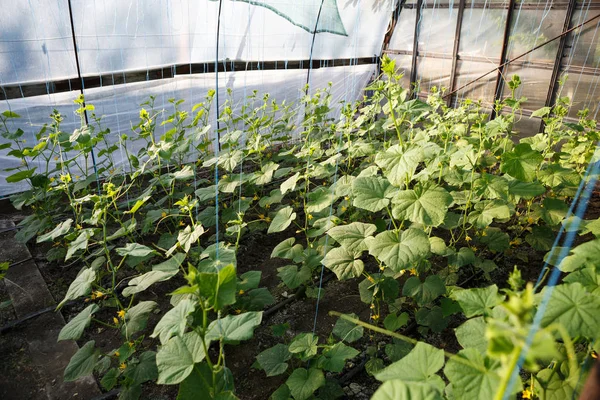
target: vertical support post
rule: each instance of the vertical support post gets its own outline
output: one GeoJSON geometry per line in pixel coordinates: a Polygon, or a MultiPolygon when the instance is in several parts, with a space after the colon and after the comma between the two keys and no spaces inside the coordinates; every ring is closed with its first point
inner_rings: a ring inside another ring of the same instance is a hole
{"type": "MultiPolygon", "coordinates": [[[[554,64],[548,92],[547,95],[545,106],[549,107],[555,102],[558,88],[558,81],[562,68],[562,60],[565,47],[567,42],[568,34],[562,36],[559,40],[557,52],[554,64]]],[[[573,14],[576,7],[576,0],[570,0],[565,16],[562,33],[563,32],[567,31],[570,27],[573,14]]],[[[543,132],[544,128],[544,122],[542,121],[540,125],[540,132],[543,132]]]]}
{"type": "MultiPolygon", "coordinates": [[[[460,0],[459,2],[457,20],[454,43],[453,51],[453,55],[450,79],[450,84],[449,84],[451,94],[456,88],[456,80],[458,56],[462,26],[462,24],[466,0],[460,0]]],[[[454,95],[450,95],[448,98],[447,105],[450,106],[453,104],[454,95]]]]}
{"type": "Polygon", "coordinates": [[[509,0],[507,16],[503,38],[503,41],[498,71],[495,87],[494,105],[492,106],[492,110],[490,120],[493,120],[496,116],[496,110],[494,106],[496,102],[500,99],[502,90],[502,81],[505,68],[504,64],[506,61],[508,48],[508,44],[513,13],[515,6],[515,0],[509,0]]]}
{"type": "Polygon", "coordinates": [[[380,58],[383,57],[385,50],[387,50],[389,46],[390,41],[398,21],[401,11],[406,1],[407,0],[397,0],[396,6],[392,13],[391,19],[383,41],[382,48],[380,54],[380,58]]]}
{"type": "MultiPolygon", "coordinates": [[[[68,5],[70,21],[73,45],[77,72],[80,83],[80,92],[85,101],[82,104],[84,111],[84,117],[86,126],[90,125],[89,124],[88,116],[86,108],[84,93],[84,81],[82,77],[78,55],[78,50],[75,31],[71,0],[68,0],[68,5]]],[[[91,148],[91,154],[93,165],[97,186],[98,193],[100,194],[100,186],[96,160],[93,145],[91,148]]]]}
{"type": "MultiPolygon", "coordinates": [[[[413,52],[412,57],[411,68],[410,83],[411,89],[415,87],[416,82],[417,72],[417,67],[418,45],[418,40],[419,26],[421,18],[421,11],[423,0],[418,0],[417,4],[415,24],[413,44],[413,52]]],[[[416,91],[414,91],[412,97],[416,97],[416,91]]]]}

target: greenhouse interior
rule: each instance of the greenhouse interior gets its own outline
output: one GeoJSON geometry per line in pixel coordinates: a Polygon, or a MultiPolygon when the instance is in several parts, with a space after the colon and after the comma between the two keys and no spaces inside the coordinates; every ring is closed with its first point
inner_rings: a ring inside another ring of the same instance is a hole
{"type": "Polygon", "coordinates": [[[5,0],[0,15],[0,398],[4,400],[40,399],[259,400],[400,399],[415,400],[600,399],[600,161],[600,70],[600,0],[459,0],[5,0]]]}

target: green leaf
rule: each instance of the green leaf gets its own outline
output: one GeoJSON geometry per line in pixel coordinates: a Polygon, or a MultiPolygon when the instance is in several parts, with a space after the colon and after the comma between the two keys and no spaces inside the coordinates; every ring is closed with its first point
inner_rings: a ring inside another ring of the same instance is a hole
{"type": "Polygon", "coordinates": [[[281,267],[277,269],[278,273],[277,276],[281,279],[286,286],[291,289],[295,289],[306,282],[311,278],[311,269],[305,265],[304,265],[299,269],[297,265],[286,265],[288,266],[281,267]]]}
{"type": "Polygon", "coordinates": [[[133,369],[127,368],[125,371],[124,375],[133,382],[133,385],[139,385],[145,382],[155,380],[158,378],[158,372],[156,360],[156,353],[153,351],[145,351],[139,358],[139,362],[133,369]]]}
{"type": "Polygon", "coordinates": [[[202,225],[198,224],[195,225],[193,231],[191,226],[188,225],[184,230],[179,231],[178,236],[178,242],[187,254],[191,247],[199,238],[204,232],[202,225]]]}
{"type": "Polygon", "coordinates": [[[81,336],[86,327],[88,327],[91,321],[91,318],[94,313],[100,309],[96,304],[92,304],[84,309],[76,316],[69,321],[61,330],[58,336],[57,341],[66,340],[78,340],[81,336]]]}
{"type": "Polygon", "coordinates": [[[123,296],[127,297],[133,294],[141,292],[145,290],[155,283],[158,282],[165,281],[176,275],[178,271],[176,270],[168,272],[160,271],[152,271],[148,272],[129,281],[128,285],[129,286],[122,291],[123,296]]]}
{"type": "Polygon", "coordinates": [[[460,345],[464,348],[473,348],[479,351],[480,353],[485,354],[488,346],[488,341],[486,337],[486,324],[483,317],[478,317],[467,320],[455,330],[456,337],[460,345]]]}
{"type": "Polygon", "coordinates": [[[561,271],[566,272],[571,272],[581,268],[587,265],[598,265],[598,260],[600,260],[600,239],[595,239],[579,245],[572,250],[569,255],[562,260],[558,266],[561,271]]]}
{"type": "Polygon", "coordinates": [[[69,218],[56,226],[53,230],[45,234],[38,237],[37,239],[37,243],[44,242],[50,240],[54,240],[59,237],[64,235],[70,230],[73,220],[69,218]]]}
{"type": "Polygon", "coordinates": [[[352,185],[353,205],[358,208],[364,209],[368,211],[375,212],[382,210],[390,204],[390,200],[389,198],[394,189],[390,186],[390,182],[386,179],[379,177],[358,177],[353,181],[352,185]]]}
{"type": "Polygon", "coordinates": [[[467,247],[461,247],[457,253],[451,254],[448,258],[448,265],[459,268],[475,263],[477,259],[476,258],[473,250],[467,247]]]}
{"type": "Polygon", "coordinates": [[[136,333],[145,329],[147,324],[148,316],[158,305],[155,301],[143,301],[127,310],[125,316],[124,323],[121,329],[123,335],[127,338],[136,333]]]}
{"type": "Polygon", "coordinates": [[[495,285],[484,288],[466,289],[458,289],[453,291],[450,297],[457,301],[460,305],[466,317],[470,318],[471,317],[481,315],[489,315],[491,309],[502,302],[504,298],[504,296],[498,294],[498,287],[495,285]]]}
{"type": "MultiPolygon", "coordinates": [[[[333,330],[333,334],[339,338],[343,341],[350,343],[354,342],[363,337],[364,331],[363,327],[355,324],[342,318],[339,318],[336,323],[333,330]]],[[[347,315],[355,319],[358,319],[358,316],[353,313],[347,315]]]]}
{"type": "Polygon", "coordinates": [[[443,280],[437,275],[431,275],[426,278],[424,282],[421,282],[419,278],[415,276],[409,278],[404,285],[402,293],[404,296],[408,296],[416,300],[419,305],[429,304],[438,297],[446,293],[446,288],[443,280]]]}
{"type": "Polygon", "coordinates": [[[195,307],[194,301],[188,299],[184,299],[178,303],[175,307],[167,312],[156,325],[154,331],[151,336],[154,338],[159,337],[160,341],[163,345],[166,344],[170,337],[177,335],[182,336],[187,325],[187,316],[194,311],[195,307]]]}
{"type": "Polygon", "coordinates": [[[336,198],[331,189],[327,187],[320,186],[308,194],[308,197],[305,209],[308,214],[317,213],[324,210],[330,206],[336,198]]]}
{"type": "Polygon", "coordinates": [[[404,151],[400,145],[393,145],[385,151],[376,155],[375,162],[378,166],[384,170],[384,174],[392,185],[398,187],[402,187],[411,181],[420,162],[424,160],[424,154],[421,146],[414,146],[410,147],[404,151]]]}
{"type": "Polygon", "coordinates": [[[101,385],[105,390],[110,391],[117,383],[118,378],[119,374],[119,370],[116,368],[111,368],[103,377],[100,382],[101,385]]]}
{"type": "Polygon", "coordinates": [[[267,377],[283,374],[288,369],[288,364],[286,361],[290,359],[292,355],[289,351],[287,346],[280,343],[259,353],[256,358],[258,363],[265,372],[267,377]]]}
{"type": "Polygon", "coordinates": [[[405,383],[401,380],[397,379],[395,380],[390,380],[383,383],[374,394],[371,400],[397,400],[401,399],[406,400],[443,400],[444,398],[438,390],[431,386],[413,382],[405,383]]]}
{"type": "MultiPolygon", "coordinates": [[[[258,186],[261,186],[270,183],[273,177],[274,172],[279,168],[278,164],[272,162],[268,162],[262,166],[260,171],[255,172],[253,178],[251,182],[258,186]]],[[[283,195],[283,190],[282,193],[283,195]]]]}
{"type": "Polygon", "coordinates": [[[510,218],[511,212],[506,202],[501,200],[489,200],[476,203],[475,210],[470,213],[468,218],[470,222],[480,229],[486,228],[488,226],[492,223],[494,219],[499,219],[501,220],[510,218]]]}
{"type": "Polygon", "coordinates": [[[294,244],[296,239],[292,237],[285,240],[278,244],[273,250],[271,254],[271,258],[275,258],[275,257],[287,259],[295,259],[302,255],[303,247],[301,244],[294,244]]]}
{"type": "Polygon", "coordinates": [[[296,368],[285,382],[295,400],[305,400],[312,396],[312,395],[316,390],[325,385],[325,380],[322,370],[315,368],[311,368],[307,370],[303,368],[296,368]]]}
{"type": "Polygon", "coordinates": [[[342,247],[351,252],[361,252],[369,249],[365,242],[366,238],[371,236],[375,233],[377,229],[375,225],[358,222],[354,222],[347,225],[342,225],[334,227],[328,230],[327,234],[339,243],[342,247]]]}
{"type": "MultiPolygon", "coordinates": [[[[553,323],[559,323],[563,325],[572,337],[583,336],[592,339],[596,338],[600,329],[600,323],[597,317],[600,313],[600,296],[588,293],[580,283],[573,283],[557,285],[554,289],[546,310],[542,318],[541,324],[545,327],[553,323]]],[[[542,292],[542,296],[550,288],[546,287],[542,292]]]]}
{"type": "Polygon", "coordinates": [[[239,399],[233,393],[233,377],[230,370],[223,368],[216,373],[213,381],[213,372],[206,362],[202,362],[194,367],[193,370],[185,380],[180,384],[178,393],[177,400],[235,400],[239,399]]]}
{"type": "MultiPolygon", "coordinates": [[[[460,351],[457,355],[449,359],[444,369],[444,373],[452,385],[453,389],[454,398],[459,399],[490,399],[494,398],[499,386],[501,378],[500,373],[500,361],[488,358],[480,354],[478,350],[474,349],[466,349],[460,351]]],[[[519,385],[513,385],[513,393],[519,391],[519,385]]]]}
{"type": "Polygon", "coordinates": [[[321,356],[323,356],[319,365],[324,369],[328,371],[335,372],[342,372],[345,366],[347,359],[351,359],[355,357],[359,354],[359,351],[341,342],[339,342],[331,347],[324,350],[321,356]]]}
{"type": "Polygon", "coordinates": [[[369,249],[369,253],[385,263],[385,265],[395,272],[399,272],[405,269],[412,268],[414,264],[428,256],[430,252],[430,245],[427,234],[419,229],[410,228],[398,234],[394,231],[386,231],[374,237],[367,238],[366,242],[369,249]]]}
{"type": "Polygon", "coordinates": [[[114,249],[120,256],[126,257],[124,256],[139,257],[144,257],[149,255],[155,253],[155,251],[147,246],[136,243],[128,243],[125,247],[114,249]]]}
{"type": "Polygon", "coordinates": [[[237,285],[237,290],[242,290],[246,291],[257,288],[259,285],[262,274],[262,271],[248,271],[240,276],[237,285]]]}
{"type": "Polygon", "coordinates": [[[549,115],[551,111],[551,107],[543,107],[539,109],[532,112],[530,118],[538,117],[542,118],[547,116],[549,115]]]}
{"type": "Polygon", "coordinates": [[[543,157],[541,153],[532,149],[530,145],[526,143],[521,143],[514,147],[513,151],[505,152],[502,156],[502,161],[500,167],[501,171],[523,182],[532,182],[536,176],[536,171],[539,167],[541,162],[543,161],[543,157]]]}
{"type": "Polygon", "coordinates": [[[29,178],[33,176],[37,167],[35,167],[35,168],[18,172],[7,177],[5,179],[7,183],[15,183],[29,178]]]}
{"type": "Polygon", "coordinates": [[[292,222],[296,219],[296,214],[291,206],[286,206],[286,207],[279,209],[273,219],[268,229],[268,233],[274,233],[283,231],[289,227],[292,222]]]}
{"type": "Polygon", "coordinates": [[[280,190],[283,195],[289,191],[293,191],[300,176],[300,175],[299,171],[292,176],[290,177],[280,185],[280,190]]]}
{"type": "Polygon", "coordinates": [[[241,341],[251,339],[254,333],[254,329],[259,326],[262,320],[263,312],[248,312],[237,315],[229,315],[223,318],[211,322],[208,328],[205,338],[208,340],[217,340],[222,339],[226,341],[241,341]]]}
{"type": "Polygon", "coordinates": [[[404,312],[399,315],[392,313],[388,314],[384,320],[384,327],[388,330],[392,331],[396,331],[407,324],[409,319],[408,313],[404,312]]]}
{"type": "Polygon", "coordinates": [[[301,353],[304,358],[308,358],[313,356],[317,354],[318,337],[316,337],[311,333],[303,333],[296,336],[293,340],[289,347],[289,351],[292,353],[301,353]]]}
{"type": "Polygon", "coordinates": [[[91,375],[98,360],[100,353],[95,347],[95,341],[89,341],[72,356],[64,372],[64,380],[67,382],[74,381],[81,377],[91,375]]]}
{"type": "Polygon", "coordinates": [[[587,266],[569,274],[563,279],[563,282],[568,283],[579,283],[586,288],[587,291],[591,293],[596,295],[600,295],[600,274],[597,273],[596,266],[592,265],[587,266]]]}
{"type": "Polygon", "coordinates": [[[360,252],[356,253],[352,253],[343,247],[339,247],[329,250],[322,262],[326,267],[334,272],[339,280],[343,280],[360,277],[364,269],[364,263],[357,257],[360,257],[360,252]]]}
{"type": "Polygon", "coordinates": [[[542,251],[549,251],[552,247],[554,243],[555,239],[555,235],[554,231],[550,228],[546,226],[540,226],[536,225],[532,227],[532,233],[527,235],[525,239],[535,250],[542,251]]]}
{"type": "Polygon", "coordinates": [[[180,383],[191,373],[194,368],[194,360],[192,355],[188,349],[185,343],[180,336],[175,336],[160,347],[156,356],[156,360],[158,371],[158,376],[157,383],[170,385],[180,383]]]}
{"type": "Polygon", "coordinates": [[[83,250],[87,249],[88,245],[88,241],[93,235],[93,229],[83,229],[75,240],[69,244],[69,247],[66,254],[65,261],[69,260],[78,250],[83,250]]]}
{"type": "Polygon", "coordinates": [[[400,360],[395,362],[376,374],[375,378],[383,382],[396,379],[402,379],[403,382],[417,382],[429,384],[442,392],[445,385],[441,377],[435,374],[444,366],[444,351],[422,342],[418,342],[411,352],[406,356],[400,360]]]}
{"type": "Polygon", "coordinates": [[[538,388],[539,398],[547,400],[559,400],[576,398],[575,390],[580,380],[579,376],[581,373],[579,370],[571,372],[568,368],[568,363],[564,362],[553,368],[547,368],[538,372],[536,376],[536,387],[538,388]]]}
{"type": "Polygon", "coordinates": [[[493,227],[487,227],[484,231],[482,236],[480,237],[479,241],[487,246],[490,251],[496,252],[500,252],[506,250],[510,247],[510,239],[509,235],[502,231],[501,229],[493,227]]]}
{"type": "Polygon", "coordinates": [[[394,218],[401,220],[405,220],[430,226],[438,226],[443,223],[449,206],[453,200],[451,195],[444,189],[436,185],[418,183],[413,190],[403,190],[398,192],[392,201],[394,205],[392,212],[394,218]]]}
{"type": "Polygon", "coordinates": [[[96,277],[96,272],[91,268],[82,270],[79,274],[71,284],[68,289],[66,294],[64,298],[56,308],[59,309],[68,301],[74,299],[87,295],[91,292],[91,286],[94,281],[96,277]]]}
{"type": "Polygon", "coordinates": [[[546,192],[546,188],[538,182],[523,182],[515,180],[509,182],[509,193],[514,196],[518,198],[531,199],[535,197],[543,194],[546,192]]]}

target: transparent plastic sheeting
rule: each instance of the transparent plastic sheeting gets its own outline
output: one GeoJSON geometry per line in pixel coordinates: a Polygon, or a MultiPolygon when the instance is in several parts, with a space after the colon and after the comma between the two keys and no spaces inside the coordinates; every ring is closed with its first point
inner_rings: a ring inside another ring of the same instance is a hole
{"type": "MultiPolygon", "coordinates": [[[[87,102],[94,105],[96,115],[101,116],[102,126],[110,128],[108,139],[109,145],[117,142],[120,134],[131,134],[131,126],[139,122],[140,104],[148,100],[150,95],[156,96],[155,110],[165,109],[164,115],[168,115],[173,109],[168,100],[172,98],[185,100],[181,107],[189,112],[193,105],[203,101],[208,90],[214,88],[216,83],[214,74],[203,74],[199,75],[181,75],[171,79],[136,83],[86,90],[87,102]]],[[[248,95],[255,89],[262,93],[269,93],[274,101],[292,103],[298,101],[306,81],[307,70],[276,70],[270,71],[230,72],[219,74],[219,90],[221,105],[228,98],[227,89],[231,89],[234,106],[234,112],[238,111],[248,95]]],[[[42,127],[44,123],[50,124],[49,116],[54,108],[66,117],[61,125],[62,131],[71,132],[80,126],[79,116],[76,115],[73,101],[77,96],[76,92],[47,95],[0,102],[0,112],[9,108],[22,117],[11,121],[11,129],[21,128],[25,132],[23,136],[28,146],[36,142],[34,136],[42,127]]],[[[315,69],[311,71],[312,90],[327,87],[329,81],[335,82],[330,90],[334,114],[338,115],[342,101],[353,101],[362,97],[364,87],[372,79],[375,72],[375,65],[353,66],[315,69]]],[[[5,172],[4,169],[18,166],[18,160],[7,155],[8,150],[0,150],[0,195],[6,195],[28,189],[26,181],[12,184],[6,183],[6,177],[15,172],[5,172]]],[[[126,160],[123,150],[113,152],[117,168],[126,166],[126,160]]],[[[139,149],[134,143],[127,142],[129,153],[136,154],[139,149]]],[[[156,135],[162,134],[168,127],[157,126],[156,135]]],[[[211,126],[216,127],[215,113],[211,112],[211,126]]],[[[94,173],[90,164],[88,173],[94,173]]],[[[0,138],[0,143],[4,143],[6,139],[0,138]]],[[[104,147],[98,146],[96,152],[104,147]]]]}
{"type": "MultiPolygon", "coordinates": [[[[309,59],[314,27],[318,27],[312,59],[331,59],[379,56],[384,35],[395,6],[395,0],[350,1],[346,0],[325,0],[317,26],[316,22],[321,0],[222,0],[219,59],[254,61],[297,60],[309,59]]],[[[71,0],[81,69],[84,76],[122,71],[141,70],[177,64],[215,62],[218,2],[210,0],[71,0]]],[[[77,77],[69,19],[68,0],[17,0],[3,2],[0,17],[0,84],[5,84],[52,80],[77,77]]]]}

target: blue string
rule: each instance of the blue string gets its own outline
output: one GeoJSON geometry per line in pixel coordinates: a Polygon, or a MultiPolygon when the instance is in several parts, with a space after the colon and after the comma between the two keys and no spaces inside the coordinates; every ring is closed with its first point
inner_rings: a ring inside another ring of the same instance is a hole
{"type": "MultiPolygon", "coordinates": [[[[508,385],[503,395],[504,400],[508,399],[516,380],[525,360],[525,357],[541,324],[542,319],[548,306],[552,294],[560,276],[561,271],[558,267],[563,259],[568,255],[572,246],[579,227],[586,211],[589,199],[597,181],[597,176],[600,169],[600,163],[597,159],[600,142],[597,142],[596,152],[590,161],[588,168],[590,172],[589,177],[589,181],[586,185],[580,199],[576,198],[581,192],[579,190],[573,201],[570,212],[576,202],[577,206],[575,213],[576,217],[565,238],[564,245],[561,249],[553,270],[549,278],[547,285],[547,289],[543,292],[543,296],[534,318],[527,337],[525,345],[521,350],[517,364],[511,373],[511,377],[508,385]]],[[[553,252],[552,250],[548,260],[552,257],[553,252]]],[[[556,240],[553,249],[554,250],[556,246],[556,240]]],[[[581,181],[585,181],[585,176],[581,181]]]]}

